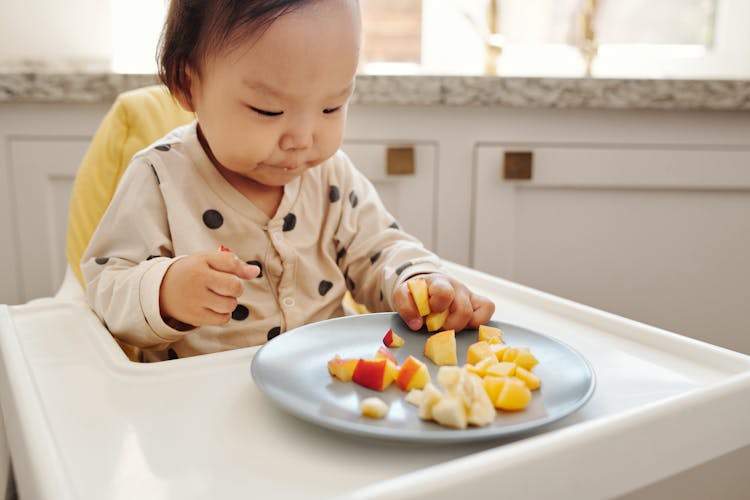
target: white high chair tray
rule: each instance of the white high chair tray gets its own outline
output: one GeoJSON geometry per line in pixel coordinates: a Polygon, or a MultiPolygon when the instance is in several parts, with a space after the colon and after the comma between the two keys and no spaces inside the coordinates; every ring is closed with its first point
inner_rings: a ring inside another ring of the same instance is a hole
{"type": "Polygon", "coordinates": [[[350,436],[305,422],[277,408],[258,390],[248,372],[255,348],[147,365],[130,363],[84,303],[74,300],[51,299],[21,306],[0,306],[0,401],[20,496],[25,499],[216,498],[425,498],[486,497],[487,491],[500,491],[509,498],[605,498],[623,494],[750,445],[750,357],[702,343],[454,265],[447,266],[455,275],[497,302],[495,319],[543,332],[573,347],[591,363],[598,383],[591,401],[570,416],[532,434],[472,443],[406,444],[350,436]]]}

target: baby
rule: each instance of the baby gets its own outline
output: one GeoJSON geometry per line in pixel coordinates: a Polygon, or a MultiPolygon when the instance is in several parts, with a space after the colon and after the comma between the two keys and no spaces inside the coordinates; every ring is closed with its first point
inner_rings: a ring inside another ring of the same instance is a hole
{"type": "Polygon", "coordinates": [[[412,330],[424,325],[405,282],[417,276],[427,279],[432,311],[450,310],[444,327],[459,330],[488,322],[494,311],[494,304],[441,271],[440,259],[403,230],[384,207],[372,185],[339,149],[358,62],[361,32],[357,0],[217,0],[206,2],[171,0],[160,50],[160,77],[182,107],[195,113],[195,122],[175,130],[134,157],[121,180],[116,193],[81,261],[89,302],[118,340],[141,349],[143,361],[157,361],[262,344],[289,329],[343,314],[342,298],[347,290],[371,311],[397,311],[412,330]]]}

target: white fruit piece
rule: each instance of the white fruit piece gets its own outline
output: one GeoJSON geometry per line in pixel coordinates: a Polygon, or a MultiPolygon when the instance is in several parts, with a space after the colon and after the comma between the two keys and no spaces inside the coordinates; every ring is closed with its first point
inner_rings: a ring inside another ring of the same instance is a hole
{"type": "Polygon", "coordinates": [[[438,423],[445,426],[460,429],[465,429],[468,425],[467,413],[461,397],[453,395],[444,395],[438,403],[433,406],[432,411],[433,419],[438,423]]]}
{"type": "Polygon", "coordinates": [[[439,389],[432,383],[427,383],[422,391],[421,399],[419,405],[419,409],[418,413],[421,420],[431,420],[433,417],[432,410],[435,404],[439,402],[443,396],[439,389]]]}
{"type": "Polygon", "coordinates": [[[375,419],[382,419],[387,413],[389,409],[388,405],[382,400],[376,397],[369,397],[361,401],[360,405],[360,409],[362,416],[375,419]]]}
{"type": "Polygon", "coordinates": [[[423,390],[419,389],[411,389],[407,394],[404,399],[408,403],[418,406],[420,405],[423,395],[423,390]]]}

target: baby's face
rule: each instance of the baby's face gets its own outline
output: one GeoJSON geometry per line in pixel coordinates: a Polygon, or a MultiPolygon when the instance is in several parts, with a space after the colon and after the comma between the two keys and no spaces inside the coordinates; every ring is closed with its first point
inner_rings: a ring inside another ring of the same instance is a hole
{"type": "Polygon", "coordinates": [[[332,156],[341,144],[348,103],[352,93],[359,54],[360,28],[357,2],[353,0],[320,0],[279,18],[262,34],[248,39],[230,51],[212,55],[204,62],[200,76],[191,75],[192,106],[197,115],[203,135],[219,168],[266,186],[282,186],[332,156]]]}

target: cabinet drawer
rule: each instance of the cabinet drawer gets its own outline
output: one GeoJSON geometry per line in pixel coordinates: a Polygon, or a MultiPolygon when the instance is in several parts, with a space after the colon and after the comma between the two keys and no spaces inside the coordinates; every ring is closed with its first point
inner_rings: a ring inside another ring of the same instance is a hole
{"type": "Polygon", "coordinates": [[[386,207],[394,216],[403,229],[420,239],[426,247],[435,250],[435,220],[436,182],[437,178],[435,173],[437,148],[434,144],[412,143],[386,144],[352,140],[346,140],[342,148],[349,156],[354,164],[374,184],[386,207]],[[388,148],[413,148],[413,173],[403,174],[388,173],[388,148]]]}
{"type": "Polygon", "coordinates": [[[750,352],[750,339],[741,334],[750,330],[750,318],[745,312],[750,295],[747,285],[750,277],[750,149],[635,147],[481,145],[477,148],[473,185],[474,193],[472,251],[473,264],[476,268],[596,307],[745,352],[750,352]],[[503,179],[503,161],[506,152],[532,152],[532,172],[529,180],[503,179]]]}

